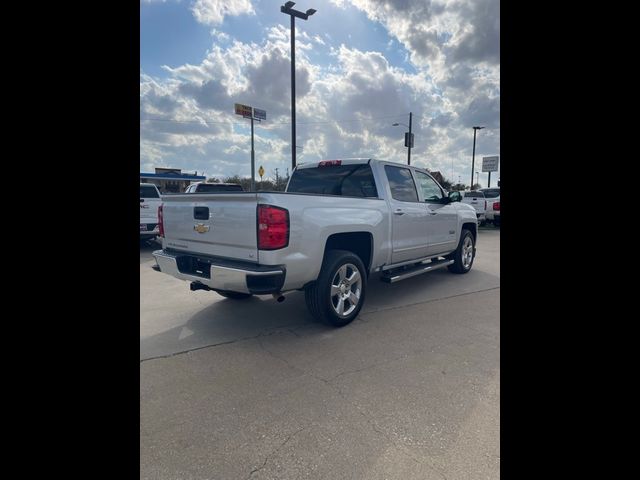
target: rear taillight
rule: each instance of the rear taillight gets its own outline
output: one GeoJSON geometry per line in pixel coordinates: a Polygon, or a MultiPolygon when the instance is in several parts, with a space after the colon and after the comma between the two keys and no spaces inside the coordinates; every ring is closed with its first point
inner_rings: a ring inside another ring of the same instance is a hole
{"type": "Polygon", "coordinates": [[[288,245],[289,237],[289,215],[288,210],[270,205],[258,205],[258,249],[265,250],[273,250],[283,248],[288,245]]]}
{"type": "Polygon", "coordinates": [[[493,210],[496,211],[500,211],[500,202],[494,202],[493,206],[493,210]]]}
{"type": "Polygon", "coordinates": [[[159,235],[160,237],[164,237],[163,213],[163,205],[161,204],[158,208],[158,215],[159,235]]]}

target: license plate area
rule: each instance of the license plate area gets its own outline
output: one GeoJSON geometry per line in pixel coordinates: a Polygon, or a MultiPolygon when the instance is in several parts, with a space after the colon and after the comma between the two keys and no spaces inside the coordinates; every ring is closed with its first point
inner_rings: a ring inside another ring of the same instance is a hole
{"type": "Polygon", "coordinates": [[[209,260],[200,258],[193,256],[180,256],[176,258],[176,262],[178,269],[181,273],[192,275],[208,279],[210,279],[211,263],[209,260]]]}

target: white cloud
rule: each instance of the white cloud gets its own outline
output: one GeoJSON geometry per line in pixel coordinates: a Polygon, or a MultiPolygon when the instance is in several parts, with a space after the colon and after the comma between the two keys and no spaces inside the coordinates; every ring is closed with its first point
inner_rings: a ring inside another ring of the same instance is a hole
{"type": "Polygon", "coordinates": [[[201,23],[207,25],[218,25],[222,23],[225,16],[236,16],[245,14],[252,15],[256,15],[250,0],[195,0],[191,7],[191,10],[196,20],[201,23]]]}
{"type": "MultiPolygon", "coordinates": [[[[391,65],[382,52],[366,51],[335,44],[327,32],[321,36],[309,36],[302,27],[298,32],[296,66],[298,146],[303,147],[297,162],[353,156],[369,156],[405,162],[407,152],[403,142],[404,127],[391,127],[394,122],[408,123],[408,112],[412,111],[416,146],[412,152],[412,163],[440,171],[455,181],[460,174],[464,183],[469,183],[472,136],[471,126],[479,123],[488,127],[479,133],[476,148],[476,164],[483,155],[499,154],[499,49],[489,38],[495,38],[496,20],[485,12],[496,12],[489,2],[478,0],[486,8],[483,12],[474,2],[452,1],[445,9],[441,3],[406,0],[353,0],[356,8],[378,8],[377,19],[409,52],[409,59],[416,69],[411,72],[391,65]],[[318,43],[325,45],[335,61],[322,67],[309,62],[308,53],[318,43]],[[492,33],[487,38],[477,38],[478,29],[487,27],[492,33]]],[[[141,74],[141,168],[169,165],[220,176],[249,173],[249,122],[233,114],[233,103],[243,103],[267,110],[267,121],[256,125],[256,165],[264,165],[269,178],[277,166],[282,173],[290,164],[290,94],[289,31],[283,25],[276,25],[266,31],[265,40],[259,44],[232,40],[214,45],[200,63],[165,68],[170,77],[160,80],[141,74]]]]}

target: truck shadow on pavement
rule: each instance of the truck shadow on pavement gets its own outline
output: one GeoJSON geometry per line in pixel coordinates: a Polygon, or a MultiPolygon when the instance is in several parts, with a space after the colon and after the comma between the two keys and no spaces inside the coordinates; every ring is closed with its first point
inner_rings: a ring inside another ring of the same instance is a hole
{"type": "MultiPolygon", "coordinates": [[[[190,317],[183,325],[140,340],[140,360],[163,357],[201,348],[253,338],[279,331],[287,330],[296,336],[320,334],[336,330],[315,320],[307,310],[303,292],[295,291],[287,294],[284,302],[278,303],[270,296],[256,296],[243,300],[221,299],[215,292],[194,292],[194,300],[204,304],[211,298],[216,300],[190,317]]],[[[357,321],[365,319],[368,313],[412,305],[498,287],[501,280],[495,275],[475,269],[465,275],[454,275],[444,269],[392,284],[387,284],[380,281],[377,274],[369,278],[366,302],[357,321]]]]}

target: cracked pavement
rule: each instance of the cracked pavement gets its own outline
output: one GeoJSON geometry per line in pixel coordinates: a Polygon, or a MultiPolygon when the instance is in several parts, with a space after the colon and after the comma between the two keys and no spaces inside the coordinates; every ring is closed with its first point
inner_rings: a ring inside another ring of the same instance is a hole
{"type": "Polygon", "coordinates": [[[395,479],[499,479],[499,358],[499,230],[481,230],[473,271],[459,276],[442,270],[389,285],[370,278],[367,302],[358,320],[339,330],[316,323],[306,311],[303,296],[297,291],[280,305],[267,296],[240,302],[224,299],[211,292],[189,292],[188,284],[151,270],[150,248],[141,248],[140,478],[148,479],[283,479],[306,478],[395,479]]]}

